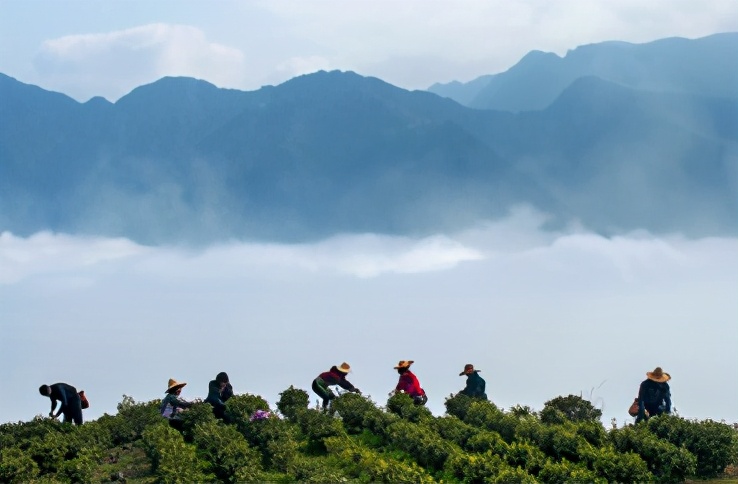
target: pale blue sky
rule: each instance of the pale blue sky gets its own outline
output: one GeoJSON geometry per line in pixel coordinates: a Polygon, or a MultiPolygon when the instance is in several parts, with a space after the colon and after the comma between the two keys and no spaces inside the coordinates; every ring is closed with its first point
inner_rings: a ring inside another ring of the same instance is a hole
{"type": "MultiPolygon", "coordinates": [[[[541,232],[539,215],[525,214],[475,230],[419,240],[368,235],[340,237],[300,246],[232,244],[191,253],[171,248],[145,248],[128,241],[41,234],[26,238],[0,233],[0,381],[13,391],[0,394],[0,422],[29,419],[49,410],[37,391],[39,384],[65,380],[87,391],[92,403],[87,418],[114,411],[124,392],[144,401],[162,396],[168,377],[189,382],[185,397],[203,396],[207,381],[223,369],[230,374],[237,391],[263,394],[272,403],[289,384],[308,389],[313,376],[344,360],[352,363],[354,383],[382,404],[397,378],[391,367],[401,359],[412,359],[435,413],[443,412],[443,398],[464,385],[457,373],[470,361],[483,370],[492,400],[506,408],[519,402],[540,409],[553,396],[583,393],[605,408],[605,418],[623,419],[644,374],[659,365],[672,374],[675,406],[687,417],[738,420],[737,390],[738,304],[738,242],[734,239],[689,240],[634,234],[608,239],[574,230],[554,234],[541,232]],[[728,392],[716,399],[704,399],[718,384],[728,392]]],[[[320,69],[353,70],[410,89],[504,71],[533,48],[562,54],[578,45],[609,40],[645,42],[669,36],[698,37],[738,29],[738,11],[733,0],[583,0],[387,1],[120,1],[0,0],[0,71],[24,82],[69,94],[82,102],[97,94],[115,100],[135,87],[167,75],[185,75],[208,80],[219,86],[251,90],[320,69]]]]}
{"type": "Polygon", "coordinates": [[[639,43],[672,36],[695,38],[719,32],[738,31],[738,10],[732,0],[604,0],[583,2],[579,0],[493,0],[456,2],[425,0],[348,2],[337,0],[315,1],[270,1],[115,0],[0,0],[0,71],[24,82],[59,91],[84,101],[97,94],[115,100],[139,85],[152,82],[166,75],[185,75],[208,80],[219,86],[250,90],[321,69],[353,70],[408,89],[424,89],[436,82],[465,81],[506,70],[532,49],[563,54],[579,45],[608,40],[620,40],[639,43]]]}
{"type": "Polygon", "coordinates": [[[39,384],[66,381],[86,391],[92,403],[87,419],[114,412],[124,393],[145,401],[162,397],[168,378],[189,382],[183,396],[204,398],[208,380],[227,370],[238,393],[260,394],[274,406],[280,392],[292,385],[308,390],[313,377],[345,360],[352,365],[351,381],[382,406],[398,378],[392,367],[399,360],[412,359],[434,414],[444,413],[444,398],[464,387],[458,374],[466,363],[473,363],[487,380],[489,397],[503,409],[520,403],[540,410],[549,398],[581,393],[603,410],[605,421],[631,422],[626,412],[647,372],[660,365],[671,374],[674,406],[684,417],[738,422],[737,358],[738,241],[731,239],[686,240],[678,236],[657,238],[638,232],[608,239],[574,229],[554,233],[537,230],[545,218],[524,209],[509,218],[460,233],[417,239],[366,234],[338,236],[306,245],[224,243],[194,252],[170,247],[143,247],[123,239],[105,239],[42,233],[26,238],[0,233],[0,381],[13,392],[0,392],[0,422],[26,420],[48,411],[48,402],[37,393],[39,384]],[[720,398],[703,398],[721,387],[720,398]]]}

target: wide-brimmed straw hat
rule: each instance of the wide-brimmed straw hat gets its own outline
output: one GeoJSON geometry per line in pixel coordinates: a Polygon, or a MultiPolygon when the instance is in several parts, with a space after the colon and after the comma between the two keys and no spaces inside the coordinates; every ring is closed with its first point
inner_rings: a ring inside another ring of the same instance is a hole
{"type": "Polygon", "coordinates": [[[663,371],[661,367],[657,367],[651,372],[646,372],[647,378],[656,382],[668,382],[671,378],[669,374],[663,371]]]}
{"type": "Polygon", "coordinates": [[[170,393],[185,386],[188,383],[184,382],[180,383],[175,380],[170,378],[168,382],[168,387],[165,393],[170,393]]]}
{"type": "Polygon", "coordinates": [[[338,371],[342,372],[343,373],[348,373],[350,370],[350,366],[347,362],[343,362],[341,365],[336,367],[338,371]]]}
{"type": "Polygon", "coordinates": [[[399,361],[398,365],[393,368],[396,369],[409,368],[412,363],[414,363],[414,360],[403,360],[399,361]]]}
{"type": "Polygon", "coordinates": [[[478,371],[482,371],[480,370],[475,370],[473,364],[467,364],[464,366],[464,370],[458,375],[461,376],[462,376],[471,372],[478,371]]]}

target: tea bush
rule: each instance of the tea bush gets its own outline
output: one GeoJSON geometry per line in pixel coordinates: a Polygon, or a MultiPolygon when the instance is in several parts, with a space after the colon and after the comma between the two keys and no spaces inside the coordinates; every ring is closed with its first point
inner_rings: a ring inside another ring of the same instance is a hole
{"type": "Polygon", "coordinates": [[[458,418],[454,416],[446,416],[432,419],[429,424],[443,439],[448,440],[458,445],[463,448],[467,448],[467,443],[471,437],[480,432],[477,428],[463,422],[458,418]]]}
{"type": "Polygon", "coordinates": [[[58,432],[49,432],[45,437],[35,437],[30,440],[30,444],[27,452],[31,456],[38,466],[41,474],[51,474],[56,473],[69,453],[70,447],[68,440],[58,432]]]}
{"type": "Polygon", "coordinates": [[[520,422],[519,418],[510,414],[506,414],[490,402],[475,400],[470,406],[465,417],[464,422],[473,426],[497,432],[507,442],[511,442],[514,440],[516,429],[520,422]]]}
{"type": "Polygon", "coordinates": [[[642,423],[608,431],[594,417],[597,410],[572,395],[551,400],[541,413],[517,405],[505,413],[492,403],[457,395],[446,399],[447,416],[435,417],[424,406],[416,406],[406,394],[392,396],[385,410],[362,396],[350,393],[335,398],[328,413],[309,408],[309,397],[306,391],[291,387],[281,393],[277,407],[285,418],[275,415],[250,420],[255,410],[269,410],[268,402],[256,395],[236,395],[227,404],[225,420],[216,420],[209,404],[198,404],[183,412],[179,431],[159,415],[159,401],[137,402],[125,395],[116,415],[105,415],[80,427],[38,417],[30,421],[0,425],[0,482],[98,482],[115,476],[143,451],[146,458],[135,464],[135,482],[347,482],[674,482],[717,475],[738,459],[738,432],[727,425],[711,421],[689,421],[676,416],[659,416],[642,423]]]}
{"type": "Polygon", "coordinates": [[[161,401],[155,400],[148,402],[136,402],[131,396],[123,395],[123,399],[117,406],[118,413],[116,417],[107,422],[111,431],[113,442],[117,445],[134,442],[140,439],[144,430],[162,420],[159,408],[161,401]]]}
{"type": "MultiPolygon", "coordinates": [[[[177,418],[181,421],[181,432],[186,442],[191,443],[194,438],[196,426],[200,424],[213,423],[217,421],[213,413],[211,405],[206,403],[196,403],[180,413],[177,418]]],[[[159,417],[159,420],[166,420],[162,417],[159,417]]]]}
{"type": "Polygon", "coordinates": [[[670,442],[660,439],[648,430],[647,425],[640,425],[630,426],[610,431],[609,436],[616,450],[621,453],[633,452],[639,454],[643,460],[647,463],[649,471],[659,480],[663,482],[673,482],[682,481],[688,476],[695,474],[697,458],[685,448],[676,446],[670,442]]]}
{"type": "Polygon", "coordinates": [[[492,451],[496,454],[503,455],[507,453],[509,449],[509,445],[502,438],[498,432],[486,430],[480,430],[467,440],[465,449],[475,452],[482,453],[489,451],[492,451]]]}
{"type": "Polygon", "coordinates": [[[445,473],[462,482],[478,483],[476,482],[507,483],[511,482],[520,483],[535,483],[539,481],[520,467],[513,467],[508,464],[498,455],[489,451],[483,454],[471,453],[456,453],[449,457],[444,469],[445,473]]]}
{"type": "Polygon", "coordinates": [[[245,425],[250,422],[250,417],[258,410],[270,411],[269,403],[260,396],[248,394],[242,395],[235,395],[226,402],[225,417],[225,421],[239,425],[245,425]]]}
{"type": "Polygon", "coordinates": [[[280,413],[286,417],[291,421],[295,420],[297,410],[303,409],[307,409],[309,405],[309,394],[304,390],[295,388],[292,386],[280,393],[280,398],[277,403],[277,407],[280,413]]]}
{"type": "Polygon", "coordinates": [[[444,404],[448,415],[454,416],[463,421],[466,419],[466,416],[471,405],[475,401],[471,397],[461,394],[451,395],[445,400],[444,404]]]}
{"type": "Polygon", "coordinates": [[[244,437],[232,426],[228,426],[213,420],[196,424],[194,428],[194,441],[201,459],[209,464],[209,471],[219,480],[223,482],[253,482],[259,480],[261,471],[261,454],[250,447],[244,437]]]}
{"type": "Polygon", "coordinates": [[[580,449],[581,460],[588,463],[589,467],[595,471],[598,476],[603,477],[609,482],[649,482],[655,478],[649,471],[646,462],[637,454],[631,452],[619,453],[611,446],[600,448],[584,445],[580,449]]]}
{"type": "Polygon", "coordinates": [[[347,482],[348,476],[344,466],[334,465],[329,461],[324,458],[319,458],[312,456],[307,456],[301,455],[291,463],[288,470],[290,478],[288,482],[313,483],[324,483],[347,482]]]}
{"type": "Polygon", "coordinates": [[[62,462],[56,477],[61,477],[68,482],[77,483],[82,483],[91,482],[94,471],[97,466],[97,462],[100,457],[99,453],[94,449],[82,450],[76,457],[62,462]]]}
{"type": "Polygon", "coordinates": [[[295,411],[295,419],[303,435],[306,437],[311,448],[319,452],[325,451],[323,440],[328,437],[340,435],[345,433],[341,421],[319,410],[309,409],[299,409],[295,411]]]}
{"type": "Polygon", "coordinates": [[[340,462],[348,477],[364,482],[430,483],[436,481],[426,471],[413,462],[407,463],[388,458],[372,450],[351,444],[347,439],[339,437],[330,437],[325,441],[328,452],[340,462]]]}
{"type": "Polygon", "coordinates": [[[388,435],[388,428],[393,424],[402,420],[401,417],[393,413],[385,412],[378,409],[369,412],[364,415],[364,426],[374,434],[386,439],[388,435]]]}
{"type": "Polygon", "coordinates": [[[72,431],[72,427],[68,425],[64,425],[58,420],[37,416],[29,422],[8,423],[0,425],[0,449],[4,449],[12,446],[19,445],[23,448],[28,448],[28,443],[35,437],[42,438],[51,432],[58,433],[66,433],[72,431]]]}
{"type": "Polygon", "coordinates": [[[697,462],[696,475],[705,478],[715,477],[725,469],[733,460],[732,444],[736,434],[735,430],[728,425],[710,420],[698,422],[667,415],[649,419],[647,423],[648,429],[657,436],[679,447],[684,447],[696,456],[697,462]]]}
{"type": "Polygon", "coordinates": [[[569,394],[567,397],[560,396],[546,402],[540,416],[542,422],[554,424],[562,424],[564,419],[574,422],[581,422],[586,421],[599,422],[602,415],[602,411],[596,408],[588,401],[579,396],[569,394]]]}
{"type": "Polygon", "coordinates": [[[38,466],[31,456],[26,453],[19,448],[3,446],[0,452],[0,482],[9,483],[23,483],[32,481],[39,475],[40,471],[38,466]]]}
{"type": "Polygon", "coordinates": [[[282,472],[286,472],[287,467],[296,456],[298,452],[299,444],[297,434],[299,430],[285,420],[275,417],[243,423],[239,422],[238,427],[246,438],[250,445],[258,449],[262,455],[262,460],[265,466],[271,466],[282,472]]]}
{"type": "Polygon", "coordinates": [[[142,436],[142,444],[152,464],[152,469],[158,482],[169,483],[206,482],[214,479],[214,475],[204,473],[209,464],[198,458],[195,446],[186,443],[181,433],[170,427],[168,423],[160,418],[160,421],[146,429],[142,436]]]}
{"type": "Polygon", "coordinates": [[[520,467],[524,469],[532,475],[537,475],[545,464],[547,459],[545,453],[535,446],[527,442],[514,442],[507,447],[504,457],[507,463],[513,467],[520,467]]]}
{"type": "Polygon", "coordinates": [[[355,393],[345,393],[333,400],[331,404],[332,410],[339,415],[347,432],[352,434],[361,433],[365,427],[364,420],[367,414],[378,410],[373,402],[362,396],[355,393]]]}
{"type": "Polygon", "coordinates": [[[579,446],[583,443],[588,443],[582,436],[577,433],[577,426],[570,422],[555,425],[551,424],[546,425],[539,422],[524,419],[516,429],[516,439],[531,442],[544,452],[547,455],[557,460],[566,459],[576,463],[579,459],[579,446]]]}
{"type": "Polygon", "coordinates": [[[560,462],[548,460],[543,467],[538,475],[538,480],[551,484],[582,483],[607,484],[607,479],[598,475],[581,463],[573,463],[563,458],[560,462]]]}
{"type": "Polygon", "coordinates": [[[433,418],[432,413],[424,406],[414,404],[412,397],[405,393],[395,393],[387,400],[387,410],[390,412],[399,416],[405,420],[416,423],[424,419],[429,419],[433,418]]]}
{"type": "Polygon", "coordinates": [[[419,465],[436,470],[442,469],[446,460],[451,453],[460,449],[452,443],[442,439],[438,433],[428,426],[414,424],[405,421],[401,421],[388,426],[388,436],[392,446],[404,451],[413,456],[419,465]]]}

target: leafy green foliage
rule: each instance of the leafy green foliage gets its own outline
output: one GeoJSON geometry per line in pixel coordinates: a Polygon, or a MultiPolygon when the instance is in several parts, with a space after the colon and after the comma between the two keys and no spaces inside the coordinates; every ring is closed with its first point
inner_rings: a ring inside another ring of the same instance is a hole
{"type": "Polygon", "coordinates": [[[692,421],[668,415],[664,415],[657,418],[648,419],[648,428],[655,435],[679,447],[684,447],[697,457],[696,475],[705,478],[714,477],[723,471],[734,460],[732,443],[736,437],[736,432],[727,425],[709,420],[700,422],[692,421]]]}
{"type": "Polygon", "coordinates": [[[454,444],[441,438],[439,434],[427,425],[420,425],[404,421],[391,424],[388,429],[388,437],[393,446],[411,455],[422,466],[437,470],[441,469],[449,455],[459,450],[454,444]]]}
{"type": "Polygon", "coordinates": [[[328,437],[340,435],[345,432],[341,424],[340,420],[336,419],[322,411],[313,409],[300,409],[296,411],[295,418],[303,436],[305,436],[314,451],[319,452],[325,451],[323,440],[328,437]]]}
{"type": "Polygon", "coordinates": [[[147,454],[151,460],[153,472],[159,483],[176,483],[212,481],[214,476],[205,474],[206,463],[198,458],[195,446],[186,443],[181,433],[170,427],[166,421],[162,421],[145,430],[142,436],[142,443],[147,454]]]}
{"type": "Polygon", "coordinates": [[[358,479],[363,482],[384,482],[413,483],[436,482],[428,473],[415,463],[399,461],[383,455],[370,449],[364,448],[353,444],[343,437],[330,437],[325,442],[329,453],[340,462],[348,477],[358,479]]]}
{"type": "Polygon", "coordinates": [[[695,474],[697,466],[697,458],[685,448],[676,446],[668,441],[659,438],[648,430],[647,425],[638,425],[612,430],[609,436],[616,450],[621,453],[632,452],[640,455],[643,460],[647,463],[649,471],[660,481],[665,482],[683,481],[686,477],[695,474]]]}
{"type": "MultiPolygon", "coordinates": [[[[181,412],[177,417],[181,422],[181,432],[186,442],[193,442],[197,426],[201,424],[214,423],[216,419],[213,413],[210,404],[204,403],[196,403],[190,407],[185,411],[181,412]]],[[[161,416],[158,420],[162,420],[161,416]]]]}
{"type": "Polygon", "coordinates": [[[181,420],[175,425],[158,415],[159,401],[137,402],[125,395],[117,415],[105,415],[80,427],[42,418],[0,425],[0,482],[94,482],[128,479],[133,482],[388,482],[678,482],[690,478],[716,476],[738,459],[738,432],[729,425],[711,421],[689,421],[676,416],[660,416],[640,424],[607,431],[596,418],[594,410],[571,396],[551,400],[541,413],[520,405],[505,412],[490,402],[456,396],[446,399],[447,416],[435,417],[425,407],[415,405],[407,395],[393,395],[384,409],[358,394],[348,393],[336,398],[327,412],[309,408],[308,393],[292,386],[283,392],[277,405],[285,419],[278,416],[263,398],[255,395],[237,395],[228,402],[225,420],[216,420],[209,404],[196,404],[181,414],[181,420]],[[265,414],[254,415],[255,410],[269,411],[265,414]],[[127,464],[116,463],[119,455],[127,464]]]}
{"type": "Polygon", "coordinates": [[[228,426],[214,420],[195,424],[194,431],[194,442],[198,449],[200,457],[209,464],[209,469],[221,482],[252,482],[259,479],[261,468],[261,454],[249,446],[245,438],[232,426],[228,426]]]}
{"type": "Polygon", "coordinates": [[[296,414],[299,409],[306,409],[309,405],[309,394],[304,390],[295,388],[291,386],[281,393],[279,401],[277,403],[277,407],[280,413],[292,421],[294,421],[296,414]]]}
{"type": "Polygon", "coordinates": [[[511,414],[506,414],[490,402],[484,401],[474,400],[470,406],[464,421],[470,425],[499,433],[505,441],[510,442],[514,439],[516,429],[520,422],[519,418],[511,414]]]}
{"type": "Polygon", "coordinates": [[[0,452],[0,482],[13,483],[19,483],[28,482],[34,479],[40,472],[38,466],[32,457],[17,447],[13,448],[4,447],[0,452]]]}
{"type": "Polygon", "coordinates": [[[147,403],[137,403],[131,396],[123,395],[123,400],[117,405],[118,415],[119,418],[112,419],[107,422],[111,429],[113,441],[118,445],[133,442],[140,439],[144,430],[153,424],[158,423],[161,419],[159,408],[161,400],[154,400],[147,403]]]}
{"type": "Polygon", "coordinates": [[[595,472],[587,468],[584,464],[571,462],[566,459],[559,461],[548,460],[537,477],[543,482],[554,484],[561,484],[575,482],[582,482],[604,484],[608,482],[604,477],[597,476],[595,472]]]}
{"type": "Polygon", "coordinates": [[[477,428],[465,423],[454,416],[445,416],[431,420],[429,425],[444,439],[452,442],[461,447],[466,447],[469,440],[479,432],[477,428]]]}
{"type": "Polygon", "coordinates": [[[588,401],[579,396],[569,394],[567,397],[560,396],[546,402],[541,413],[541,420],[545,423],[560,424],[567,420],[574,422],[580,422],[589,421],[598,422],[602,415],[602,411],[596,408],[588,401]]]}
{"type": "Polygon", "coordinates": [[[361,433],[366,426],[365,419],[369,413],[379,411],[371,401],[364,397],[355,393],[344,393],[331,402],[332,410],[339,415],[347,432],[352,433],[361,433]]]}
{"type": "Polygon", "coordinates": [[[432,418],[432,414],[425,406],[419,405],[415,405],[412,398],[408,394],[402,393],[395,393],[387,400],[387,410],[397,415],[406,420],[417,423],[423,419],[428,419],[432,418]]]}
{"type": "Polygon", "coordinates": [[[226,407],[225,414],[227,422],[237,422],[241,423],[248,422],[252,414],[258,410],[268,410],[271,408],[266,400],[259,396],[248,394],[242,395],[235,395],[226,402],[226,407]]]}
{"type": "Polygon", "coordinates": [[[474,400],[470,397],[459,393],[459,394],[450,396],[445,400],[444,404],[446,408],[447,414],[454,416],[463,421],[465,420],[470,406],[474,400]]]}

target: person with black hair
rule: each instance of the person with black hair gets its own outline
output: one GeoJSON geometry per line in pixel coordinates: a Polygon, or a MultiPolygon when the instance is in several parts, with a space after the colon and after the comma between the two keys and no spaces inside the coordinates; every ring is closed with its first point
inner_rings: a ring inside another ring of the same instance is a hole
{"type": "Polygon", "coordinates": [[[208,396],[204,401],[212,405],[214,414],[216,418],[223,419],[225,418],[226,401],[233,396],[233,389],[226,372],[219,372],[215,379],[209,382],[208,389],[208,396]]]}
{"type": "Polygon", "coordinates": [[[64,414],[63,422],[72,422],[77,425],[82,425],[83,421],[82,412],[82,405],[81,398],[75,387],[65,383],[57,383],[50,385],[41,385],[38,392],[43,396],[48,396],[51,400],[51,410],[48,417],[54,418],[58,418],[60,414],[64,414]],[[54,414],[58,402],[60,403],[58,411],[54,414]]]}

